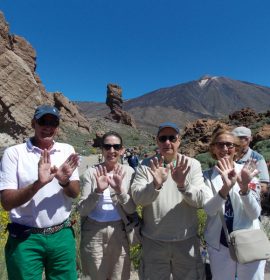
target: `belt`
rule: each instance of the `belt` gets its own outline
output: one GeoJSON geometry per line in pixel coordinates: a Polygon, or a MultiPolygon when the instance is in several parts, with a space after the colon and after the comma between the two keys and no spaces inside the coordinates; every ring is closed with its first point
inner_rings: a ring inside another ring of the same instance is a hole
{"type": "Polygon", "coordinates": [[[47,235],[52,234],[58,232],[64,228],[67,228],[72,226],[75,222],[72,222],[68,219],[62,223],[54,226],[43,228],[31,228],[31,233],[36,234],[42,234],[47,235]]]}

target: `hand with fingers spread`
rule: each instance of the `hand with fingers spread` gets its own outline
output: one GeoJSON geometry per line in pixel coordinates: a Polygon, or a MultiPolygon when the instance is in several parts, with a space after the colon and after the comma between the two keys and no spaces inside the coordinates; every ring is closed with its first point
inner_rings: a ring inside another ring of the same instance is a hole
{"type": "Polygon", "coordinates": [[[235,170],[232,162],[227,158],[223,158],[218,161],[216,168],[220,174],[223,182],[223,185],[220,191],[221,196],[224,198],[226,198],[230,190],[233,186],[235,183],[237,178],[237,174],[235,170]]]}
{"type": "Polygon", "coordinates": [[[177,183],[178,187],[182,188],[184,186],[185,180],[187,175],[190,170],[190,166],[188,166],[188,159],[187,157],[183,155],[177,154],[176,166],[173,166],[173,163],[170,163],[170,167],[173,180],[177,183]]]}
{"type": "Polygon", "coordinates": [[[62,184],[66,184],[69,180],[70,177],[79,164],[79,155],[75,153],[74,153],[70,155],[62,165],[58,168],[55,176],[58,181],[62,184]]]}
{"type": "Polygon", "coordinates": [[[124,172],[123,171],[123,167],[121,165],[117,165],[117,166],[114,171],[112,177],[108,176],[108,182],[110,186],[114,189],[116,193],[121,194],[123,190],[122,187],[122,182],[124,177],[126,173],[124,172]]]}
{"type": "Polygon", "coordinates": [[[237,177],[237,181],[243,194],[247,193],[248,189],[248,185],[254,176],[255,177],[258,173],[259,175],[259,171],[257,170],[256,161],[254,160],[248,160],[244,165],[240,173],[239,173],[237,177]]]}
{"type": "Polygon", "coordinates": [[[167,180],[168,176],[169,169],[169,165],[168,164],[165,168],[164,165],[164,159],[162,156],[159,160],[157,157],[155,157],[151,160],[150,161],[150,168],[149,170],[153,177],[154,181],[154,185],[156,189],[160,189],[163,183],[167,180]]]}
{"type": "Polygon", "coordinates": [[[47,149],[45,149],[45,150],[41,152],[40,161],[39,159],[38,166],[38,179],[40,183],[41,186],[43,186],[52,181],[55,176],[57,170],[55,167],[51,167],[50,155],[47,149]]]}
{"type": "Polygon", "coordinates": [[[97,185],[96,192],[101,193],[106,189],[107,189],[109,185],[107,171],[106,167],[103,165],[99,165],[94,169],[96,169],[96,173],[95,171],[94,175],[96,179],[97,185]]]}

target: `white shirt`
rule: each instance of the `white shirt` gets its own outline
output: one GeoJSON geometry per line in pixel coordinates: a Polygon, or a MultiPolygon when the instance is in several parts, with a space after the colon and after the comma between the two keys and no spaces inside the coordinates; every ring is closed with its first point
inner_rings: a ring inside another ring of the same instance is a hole
{"type": "MultiPolygon", "coordinates": [[[[69,217],[73,199],[64,194],[63,188],[59,185],[58,180],[54,179],[35,194],[31,200],[19,207],[15,208],[10,211],[10,221],[30,226],[42,228],[60,224],[69,217]]],[[[1,175],[0,191],[7,189],[20,189],[28,186],[38,179],[38,162],[40,158],[41,150],[33,145],[29,139],[27,142],[7,148],[4,153],[0,169],[1,175]]],[[[51,165],[58,167],[67,159],[70,154],[74,153],[74,149],[71,145],[62,143],[55,142],[53,147],[50,152],[51,165]]],[[[69,180],[79,180],[78,170],[76,168],[69,180]]]]}
{"type": "Polygon", "coordinates": [[[116,221],[121,220],[121,218],[116,208],[113,203],[110,192],[110,188],[107,188],[99,198],[99,200],[96,206],[93,210],[89,215],[89,217],[97,221],[102,222],[116,221]]]}

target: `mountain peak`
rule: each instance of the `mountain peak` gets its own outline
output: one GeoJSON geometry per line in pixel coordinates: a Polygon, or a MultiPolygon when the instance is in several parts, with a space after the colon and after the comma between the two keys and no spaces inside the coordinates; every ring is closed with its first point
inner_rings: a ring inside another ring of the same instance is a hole
{"type": "Polygon", "coordinates": [[[198,81],[199,86],[202,88],[207,85],[210,81],[216,80],[220,77],[216,76],[205,75],[201,77],[198,81]]]}

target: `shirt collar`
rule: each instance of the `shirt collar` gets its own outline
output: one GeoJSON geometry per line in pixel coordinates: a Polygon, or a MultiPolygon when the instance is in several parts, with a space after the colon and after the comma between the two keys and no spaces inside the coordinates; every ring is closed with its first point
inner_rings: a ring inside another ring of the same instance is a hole
{"type": "MultiPolygon", "coordinates": [[[[30,138],[29,138],[26,143],[27,149],[28,151],[33,152],[41,153],[42,151],[43,150],[38,147],[34,146],[32,142],[33,138],[34,137],[30,138]]],[[[56,152],[61,152],[59,151],[61,150],[56,148],[56,143],[57,142],[53,141],[53,146],[51,150],[49,152],[50,154],[54,154],[56,152]]]]}

